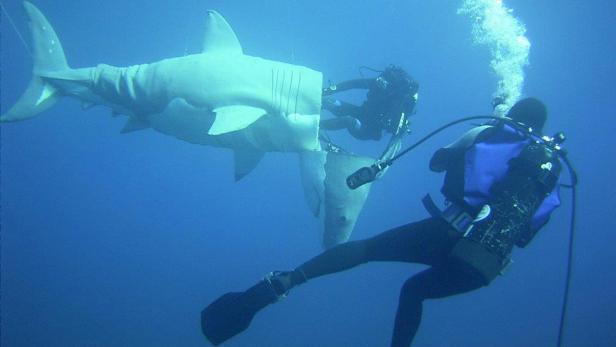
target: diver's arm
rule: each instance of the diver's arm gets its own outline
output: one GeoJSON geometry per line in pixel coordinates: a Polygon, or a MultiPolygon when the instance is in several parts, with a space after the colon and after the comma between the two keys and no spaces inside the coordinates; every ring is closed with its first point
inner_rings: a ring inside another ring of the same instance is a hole
{"type": "Polygon", "coordinates": [[[455,162],[455,157],[463,154],[470,146],[474,144],[478,137],[488,129],[493,128],[490,124],[473,128],[467,132],[454,142],[451,144],[436,151],[431,158],[429,166],[432,171],[437,172],[442,172],[448,169],[451,163],[455,162]]]}
{"type": "Polygon", "coordinates": [[[375,79],[356,79],[344,81],[340,83],[331,85],[328,87],[323,89],[323,96],[327,96],[332,95],[336,93],[353,89],[371,89],[375,82],[375,79]]]}

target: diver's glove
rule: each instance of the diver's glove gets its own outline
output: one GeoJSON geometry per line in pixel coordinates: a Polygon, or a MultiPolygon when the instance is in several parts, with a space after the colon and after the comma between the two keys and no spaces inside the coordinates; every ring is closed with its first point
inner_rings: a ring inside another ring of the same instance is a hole
{"type": "Polygon", "coordinates": [[[332,111],[340,107],[342,104],[339,100],[331,98],[332,97],[323,97],[322,100],[322,104],[321,108],[327,110],[332,111]]]}
{"type": "Polygon", "coordinates": [[[354,117],[350,116],[345,116],[341,118],[343,119],[347,129],[350,130],[358,130],[361,128],[362,124],[360,120],[354,117]]]}
{"type": "Polygon", "coordinates": [[[331,84],[327,87],[322,89],[322,95],[324,96],[328,96],[333,94],[336,93],[337,89],[337,85],[335,84],[331,84]]]}

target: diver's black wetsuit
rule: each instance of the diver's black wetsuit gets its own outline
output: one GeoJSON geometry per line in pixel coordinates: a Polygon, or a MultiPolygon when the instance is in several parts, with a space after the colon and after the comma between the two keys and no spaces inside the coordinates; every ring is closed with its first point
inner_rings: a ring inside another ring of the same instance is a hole
{"type": "MultiPolygon", "coordinates": [[[[414,112],[417,91],[419,86],[404,70],[395,66],[389,66],[379,77],[370,79],[358,79],[345,81],[325,89],[323,93],[323,108],[329,111],[337,117],[351,117],[356,119],[362,124],[358,127],[346,126],[351,135],[360,140],[381,140],[383,130],[393,133],[398,129],[400,117],[403,113],[409,116],[414,112]],[[368,90],[367,97],[363,104],[359,106],[339,100],[334,100],[327,97],[337,93],[353,89],[361,89],[368,90]]],[[[336,130],[344,127],[335,119],[326,119],[321,121],[321,127],[327,130],[336,130]]]]}
{"type": "MultiPolygon", "coordinates": [[[[551,146],[531,141],[514,157],[508,160],[506,175],[490,186],[489,212],[483,215],[473,207],[464,202],[464,185],[467,168],[464,153],[480,139],[495,138],[510,131],[511,135],[515,131],[495,126],[477,133],[470,131],[452,146],[438,150],[432,158],[430,168],[435,171],[447,171],[443,192],[450,204],[450,211],[459,208],[467,213],[472,226],[461,227],[459,214],[448,222],[447,212],[431,211],[434,217],[398,227],[368,239],[341,244],[309,260],[293,271],[292,281],[302,283],[313,278],[342,271],[370,261],[394,261],[425,264],[431,267],[407,279],[401,290],[391,346],[400,347],[410,345],[420,324],[422,313],[422,304],[425,299],[442,298],[471,291],[489,284],[509,261],[513,246],[525,247],[539,229],[539,225],[531,227],[534,216],[548,195],[556,188],[561,165],[551,146]]],[[[485,146],[489,142],[479,143],[485,146]]]]}
{"type": "Polygon", "coordinates": [[[415,335],[421,320],[422,312],[422,302],[426,299],[441,298],[474,290],[484,285],[482,281],[449,260],[449,254],[460,236],[447,222],[440,218],[430,218],[398,227],[368,239],[341,244],[313,258],[300,266],[307,280],[321,276],[342,271],[370,261],[392,261],[427,264],[431,267],[410,277],[401,289],[391,346],[409,346],[415,335]]]}
{"type": "Polygon", "coordinates": [[[318,255],[291,271],[276,271],[244,292],[224,294],[202,311],[202,328],[206,336],[215,342],[224,341],[245,329],[256,312],[284,296],[294,287],[314,278],[343,271],[370,261],[393,261],[426,264],[429,268],[410,277],[401,288],[391,347],[406,347],[411,344],[421,321],[423,301],[427,299],[442,298],[471,291],[489,284],[509,262],[514,246],[525,247],[549,218],[549,214],[560,204],[559,198],[550,201],[549,196],[557,195],[558,179],[561,169],[559,148],[552,139],[519,132],[530,127],[541,130],[548,114],[545,107],[538,99],[529,98],[516,102],[507,115],[515,121],[524,120],[523,126],[499,124],[472,129],[456,142],[437,151],[430,162],[430,168],[437,172],[446,172],[445,183],[442,191],[450,204],[442,211],[423,200],[433,217],[398,227],[368,239],[341,244],[318,255]],[[470,183],[487,185],[489,192],[476,206],[466,203],[465,197],[486,194],[471,189],[467,191],[465,185],[469,178],[495,177],[500,177],[494,181],[477,180],[470,183]],[[496,157],[503,159],[506,163],[495,161],[496,157]]]}
{"type": "MultiPolygon", "coordinates": [[[[360,106],[339,100],[323,99],[323,108],[331,112],[337,117],[343,117],[350,116],[360,121],[362,125],[358,128],[350,127],[348,129],[352,136],[361,140],[381,140],[383,129],[376,116],[381,111],[374,102],[365,102],[360,106]]],[[[356,79],[342,82],[336,86],[336,92],[339,92],[352,89],[365,89],[369,90],[377,88],[375,79],[356,79]]],[[[328,120],[323,120],[323,127],[327,129],[327,125],[328,120]]]]}

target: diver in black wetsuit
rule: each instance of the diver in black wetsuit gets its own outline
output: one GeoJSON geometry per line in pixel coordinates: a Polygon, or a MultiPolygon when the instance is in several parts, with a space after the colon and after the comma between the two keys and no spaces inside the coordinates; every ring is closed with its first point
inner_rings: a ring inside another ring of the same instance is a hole
{"type": "Polygon", "coordinates": [[[539,229],[548,222],[550,213],[560,204],[558,193],[561,165],[558,157],[560,149],[555,140],[541,137],[540,132],[548,116],[545,107],[538,99],[530,98],[517,102],[507,115],[517,123],[506,123],[481,126],[473,129],[455,143],[437,151],[430,162],[430,170],[447,173],[442,191],[450,204],[441,212],[430,199],[423,199],[432,217],[387,231],[369,239],[345,243],[326,251],[304,263],[292,271],[271,273],[266,278],[244,292],[227,293],[202,311],[202,328],[206,337],[216,345],[246,329],[254,315],[261,309],[287,294],[291,288],[314,278],[343,271],[370,261],[392,261],[427,264],[429,268],[414,275],[405,282],[401,289],[391,345],[397,347],[410,345],[420,324],[424,300],[446,297],[471,291],[487,285],[510,263],[510,257],[514,246],[523,247],[528,244],[539,229]]]}
{"type": "Polygon", "coordinates": [[[337,130],[346,128],[354,138],[362,140],[381,140],[383,131],[394,133],[400,128],[401,117],[405,115],[402,126],[403,130],[408,132],[408,117],[414,113],[418,95],[418,84],[409,74],[399,67],[390,64],[377,78],[351,80],[327,87],[323,91],[323,103],[322,108],[327,110],[334,114],[337,118],[321,119],[321,129],[328,130],[337,130]],[[368,90],[365,101],[360,107],[340,100],[329,98],[334,94],[353,89],[364,89],[368,90]]]}

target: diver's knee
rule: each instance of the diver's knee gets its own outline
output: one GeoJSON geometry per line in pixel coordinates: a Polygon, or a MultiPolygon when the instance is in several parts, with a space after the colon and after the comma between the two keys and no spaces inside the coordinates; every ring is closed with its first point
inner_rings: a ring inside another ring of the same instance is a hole
{"type": "Polygon", "coordinates": [[[400,291],[400,301],[418,301],[420,302],[424,300],[421,287],[418,280],[412,276],[411,278],[407,279],[403,285],[400,291]]]}

